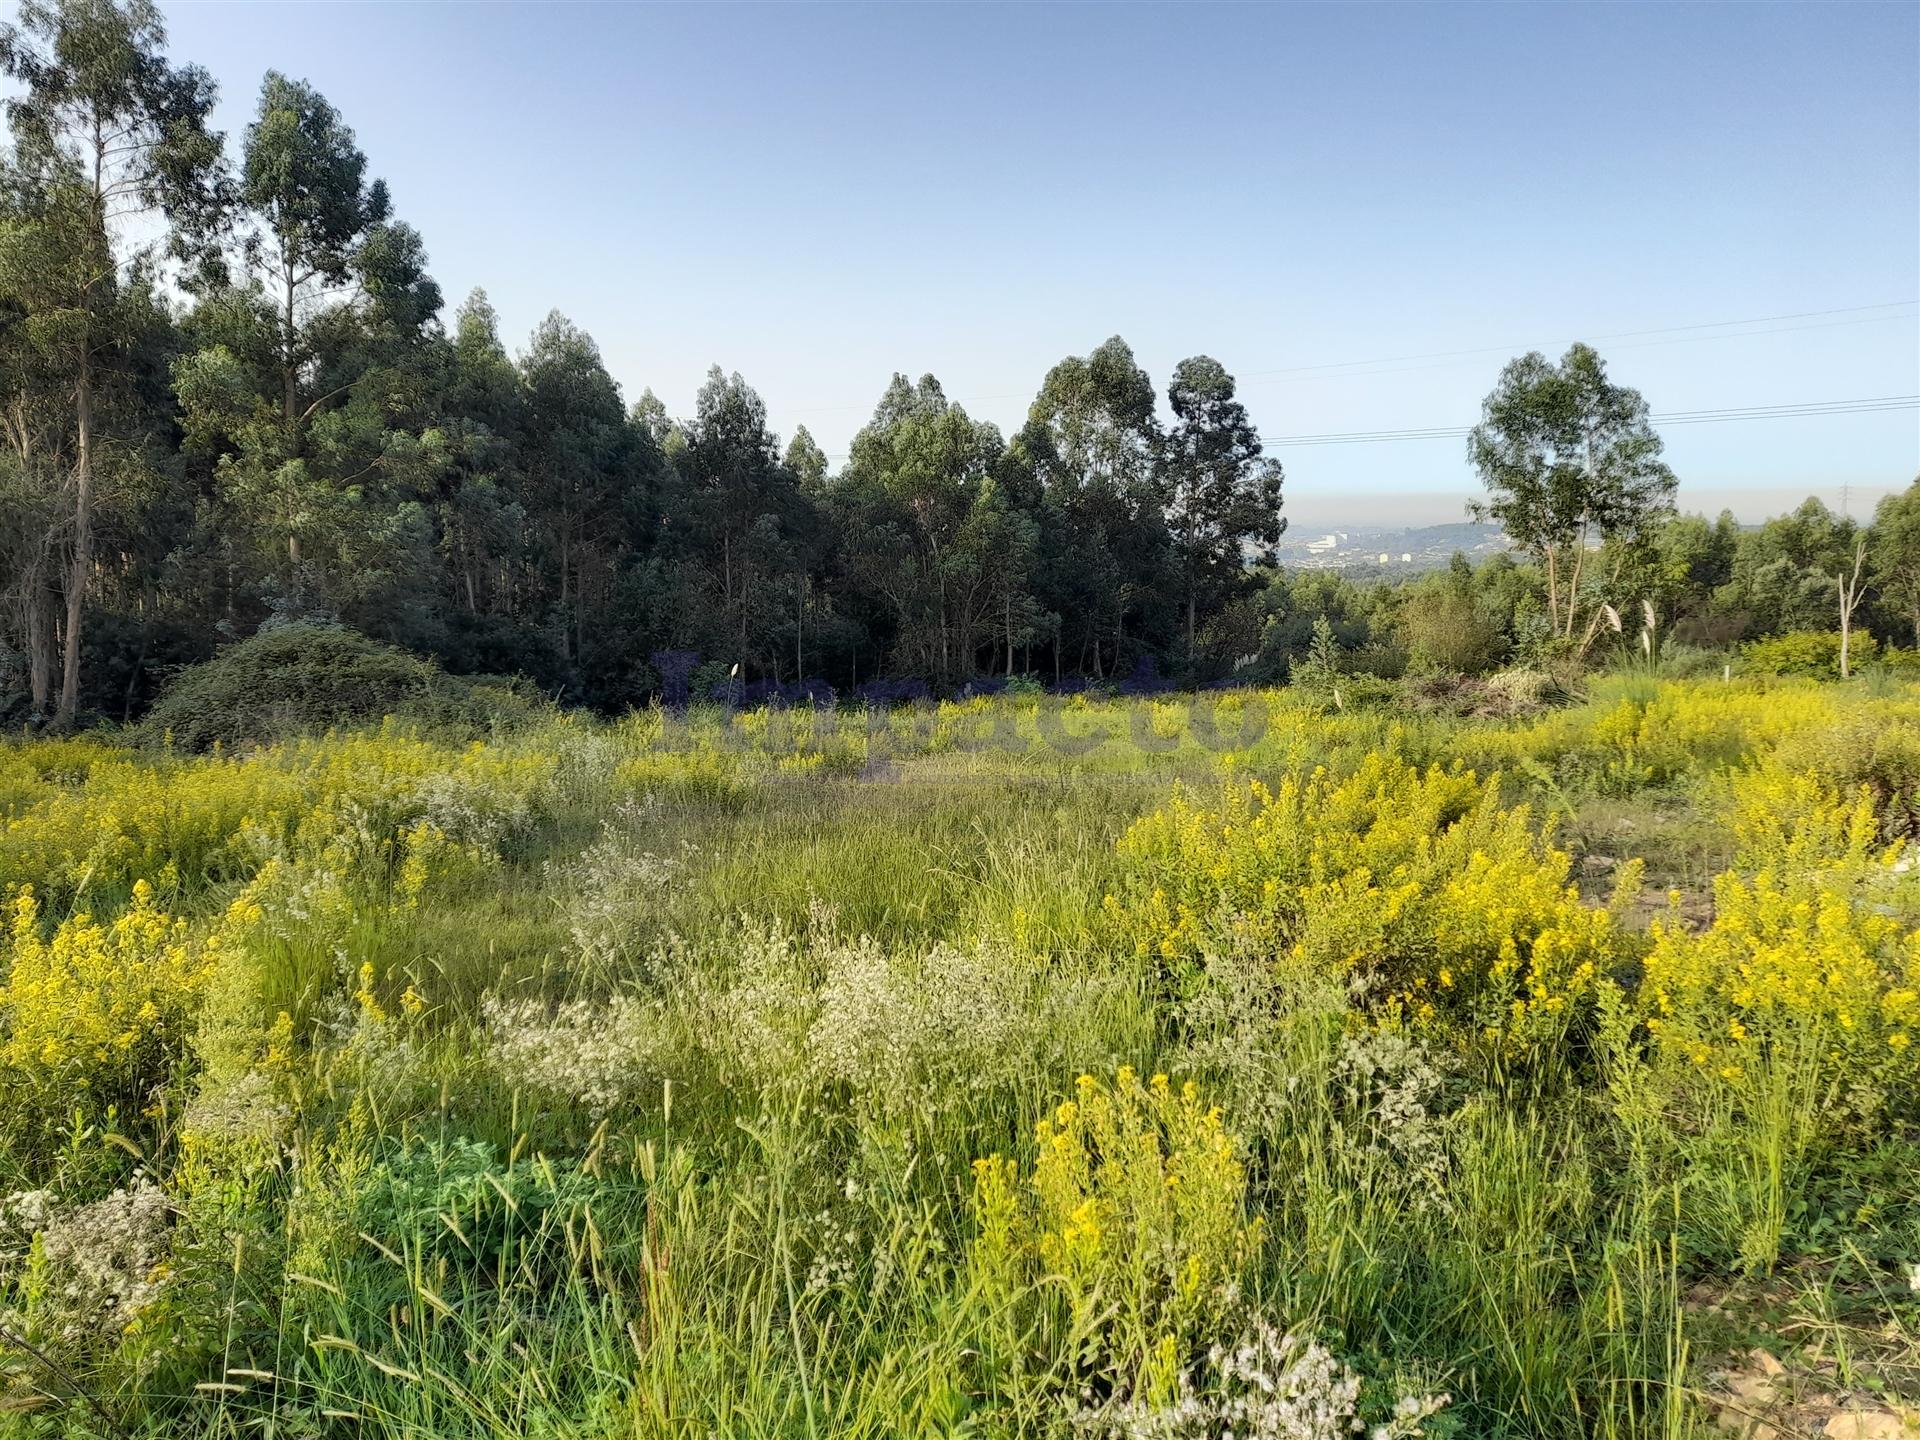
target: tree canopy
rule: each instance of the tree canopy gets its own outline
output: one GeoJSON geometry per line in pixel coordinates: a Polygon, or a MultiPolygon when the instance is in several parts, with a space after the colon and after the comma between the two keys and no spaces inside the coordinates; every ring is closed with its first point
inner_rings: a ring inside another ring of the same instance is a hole
{"type": "Polygon", "coordinates": [[[1574,344],[1557,365],[1534,351],[1509,363],[1483,407],[1483,421],[1469,435],[1468,454],[1489,492],[1477,512],[1500,522],[1515,544],[1538,558],[1546,573],[1549,622],[1566,638],[1604,602],[1603,588],[1587,563],[1588,549],[1605,538],[1634,540],[1671,509],[1677,480],[1661,458],[1663,445],[1648,418],[1648,406],[1638,392],[1610,381],[1601,357],[1588,345],[1574,344]]]}
{"type": "Polygon", "coordinates": [[[1870,529],[1814,503],[1757,529],[1671,513],[1676,485],[1645,403],[1587,345],[1514,359],[1487,398],[1467,451],[1517,555],[1383,598],[1329,578],[1278,573],[1284,478],[1227,366],[1205,354],[1180,360],[1162,390],[1119,335],[1050,367],[1018,427],[1005,435],[952,398],[935,375],[894,374],[844,456],[830,456],[804,425],[781,437],[752,383],[717,364],[679,417],[649,388],[630,401],[584,326],[556,312],[521,342],[477,290],[448,316],[427,249],[342,113],[307,80],[269,71],[233,144],[210,128],[216,91],[205,71],[172,59],[150,0],[26,0],[0,35],[0,65],[12,82],[0,182],[0,711],[72,724],[83,712],[133,718],[168,672],[263,630],[343,624],[461,674],[519,673],[568,700],[609,707],[644,701],[702,657],[701,683],[859,685],[912,680],[945,692],[1013,677],[1115,683],[1145,672],[1189,684],[1284,674],[1319,629],[1353,663],[1445,668],[1594,643],[1605,618],[1644,603],[1702,642],[1837,625],[1837,575],[1859,558],[1854,624],[1920,642],[1920,510],[1913,491],[1885,502],[1870,529]]]}

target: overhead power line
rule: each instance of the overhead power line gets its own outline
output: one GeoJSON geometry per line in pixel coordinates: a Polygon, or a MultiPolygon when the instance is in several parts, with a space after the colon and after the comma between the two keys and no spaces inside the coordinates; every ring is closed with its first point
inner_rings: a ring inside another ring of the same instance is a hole
{"type": "MultiPolygon", "coordinates": [[[[1738,319],[1588,335],[1588,341],[1640,340],[1647,345],[1728,339],[1908,318],[1895,312],[1914,308],[1920,301],[1913,299],[1867,305],[1787,313],[1738,319]],[[1794,321],[1819,320],[1834,316],[1851,316],[1856,318],[1811,325],[1782,324],[1776,329],[1742,329],[1738,328],[1794,321]],[[1642,337],[1672,336],[1676,339],[1641,339],[1642,337]],[[1695,332],[1724,331],[1721,335],[1695,332]]],[[[1366,367],[1432,360],[1450,360],[1489,354],[1510,354],[1551,347],[1519,343],[1385,357],[1242,372],[1240,380],[1264,378],[1336,378],[1341,371],[1363,371],[1366,367]]],[[[1365,373],[1402,373],[1391,371],[1365,373]]],[[[1637,345],[1618,348],[1642,348],[1637,345]]]]}
{"type": "MultiPolygon", "coordinates": [[[[1920,298],[1710,322],[1696,322],[1666,327],[1588,335],[1590,341],[1635,341],[1620,348],[1722,340],[1913,318],[1903,313],[1920,305],[1920,298]],[[1776,326],[1770,329],[1740,329],[1753,326],[1776,326]],[[1817,321],[1813,325],[1780,322],[1817,321]]],[[[1449,361],[1488,354],[1513,354],[1550,347],[1531,342],[1308,365],[1237,371],[1236,380],[1243,387],[1248,381],[1335,378],[1407,372],[1390,370],[1372,371],[1365,367],[1423,361],[1449,361]]],[[[1031,391],[947,397],[953,403],[966,405],[1027,397],[1031,391]]],[[[799,418],[867,409],[861,404],[810,406],[799,412],[799,418]]],[[[1413,369],[1444,368],[1417,364],[1413,369]]]]}
{"type": "MultiPolygon", "coordinates": [[[[1920,395],[1907,395],[1681,411],[1652,414],[1650,420],[1660,426],[1887,412],[1920,409],[1920,395]]],[[[1374,443],[1463,438],[1471,432],[1472,426],[1445,426],[1263,437],[1265,447],[1374,443]]]]}
{"type": "MultiPolygon", "coordinates": [[[[1880,413],[1920,409],[1920,396],[1890,396],[1819,402],[1807,402],[1649,414],[1650,422],[1666,426],[1758,420],[1880,413]]],[[[1459,425],[1398,429],[1259,437],[1264,448],[1398,442],[1465,438],[1474,427],[1459,425]]],[[[830,452],[830,458],[845,458],[844,452],[830,452]]]]}

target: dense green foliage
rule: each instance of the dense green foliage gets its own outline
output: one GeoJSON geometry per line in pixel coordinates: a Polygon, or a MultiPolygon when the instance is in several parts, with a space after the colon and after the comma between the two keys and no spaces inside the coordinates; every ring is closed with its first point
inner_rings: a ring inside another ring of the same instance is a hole
{"type": "MultiPolygon", "coordinates": [[[[1516,555],[1444,581],[1356,590],[1329,576],[1286,577],[1268,563],[1281,532],[1281,475],[1224,367],[1205,355],[1180,361],[1162,394],[1117,336],[1052,367],[1015,434],[971,418],[931,377],[894,376],[837,470],[803,428],[783,448],[758,393],[716,367],[688,417],[672,418],[649,390],[629,406],[586,332],[556,313],[513,356],[478,291],[448,319],[425,252],[339,112],[307,83],[269,72],[245,131],[228,141],[208,131],[212,80],[166,59],[160,17],[147,0],[34,0],[0,36],[11,140],[0,165],[0,702],[5,718],[138,720],[169,673],[269,624],[340,622],[461,674],[524,674],[545,692],[607,711],[738,673],[743,684],[917,680],[946,695],[987,677],[1112,684],[1153,674],[1182,684],[1284,679],[1324,617],[1355,671],[1477,671],[1634,645],[1647,602],[1659,640],[1717,647],[1784,631],[1837,628],[1835,577],[1853,558],[1856,526],[1814,504],[1759,531],[1670,515],[1673,480],[1639,394],[1613,381],[1591,348],[1515,360],[1499,378],[1469,449],[1516,555]]],[[[1920,636],[1919,501],[1909,492],[1872,527],[1856,628],[1911,647],[1920,636]]]]}
{"type": "Polygon", "coordinates": [[[144,723],[148,734],[188,750],[282,739],[356,721],[376,721],[386,715],[402,715],[424,723],[484,731],[490,723],[528,712],[509,686],[466,683],[449,677],[429,662],[335,626],[295,624],[272,628],[226,649],[209,662],[189,668],[171,683],[144,723]]]}

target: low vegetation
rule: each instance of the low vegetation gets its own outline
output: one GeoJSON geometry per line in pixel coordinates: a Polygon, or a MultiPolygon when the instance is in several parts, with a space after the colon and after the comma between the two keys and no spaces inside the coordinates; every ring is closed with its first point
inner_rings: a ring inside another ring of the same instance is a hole
{"type": "Polygon", "coordinates": [[[486,733],[428,718],[208,749],[97,737],[0,745],[0,1434],[27,1436],[873,1436],[1672,1437],[1849,1420],[1896,1427],[1920,1383],[1920,691],[1899,682],[1613,677],[1572,696],[1511,676],[1498,711],[1391,696],[1363,706],[1310,687],[1135,698],[1009,696],[887,710],[642,711],[615,723],[534,710],[486,733]]]}
{"type": "Polygon", "coordinates": [[[307,731],[324,731],[337,725],[373,721],[397,712],[438,726],[465,726],[484,731],[490,724],[507,723],[525,710],[511,683],[480,684],[450,677],[426,660],[375,642],[337,625],[293,624],[268,629],[221,651],[212,661],[183,670],[145,720],[146,732],[187,750],[263,742],[307,731]]]}

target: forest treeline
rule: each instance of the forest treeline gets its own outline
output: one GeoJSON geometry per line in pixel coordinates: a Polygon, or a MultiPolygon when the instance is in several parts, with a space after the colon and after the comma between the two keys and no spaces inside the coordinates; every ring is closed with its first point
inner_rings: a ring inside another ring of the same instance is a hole
{"type": "Polygon", "coordinates": [[[422,237],[400,218],[344,118],[307,83],[268,73],[251,124],[231,141],[209,128],[216,88],[206,72],[168,58],[160,14],[144,0],[29,0],[0,36],[9,141],[0,170],[0,707],[12,718],[136,717],[173,671],[265,627],[335,621],[433,658],[455,674],[518,674],[566,701],[613,709],[658,695],[663,651],[704,656],[696,688],[735,672],[751,682],[919,680],[944,693],[984,676],[1110,682],[1148,668],[1177,683],[1283,679],[1321,632],[1355,668],[1468,670],[1628,643],[1652,620],[1660,638],[1718,645],[1790,630],[1855,628],[1911,644],[1920,636],[1920,501],[1910,489],[1864,529],[1814,503],[1758,529],[1673,515],[1674,482],[1639,394],[1614,383],[1589,348],[1513,361],[1489,396],[1469,454],[1516,553],[1395,586],[1281,572],[1272,559],[1282,528],[1282,475],[1222,365],[1203,355],[1177,364],[1162,393],[1118,336],[1052,367],[1014,435],[969,416],[931,376],[895,375],[837,470],[802,426],[783,443],[751,385],[715,366],[688,416],[672,417],[649,389],[629,404],[586,331],[556,312],[513,354],[479,290],[447,316],[422,237]]]}

